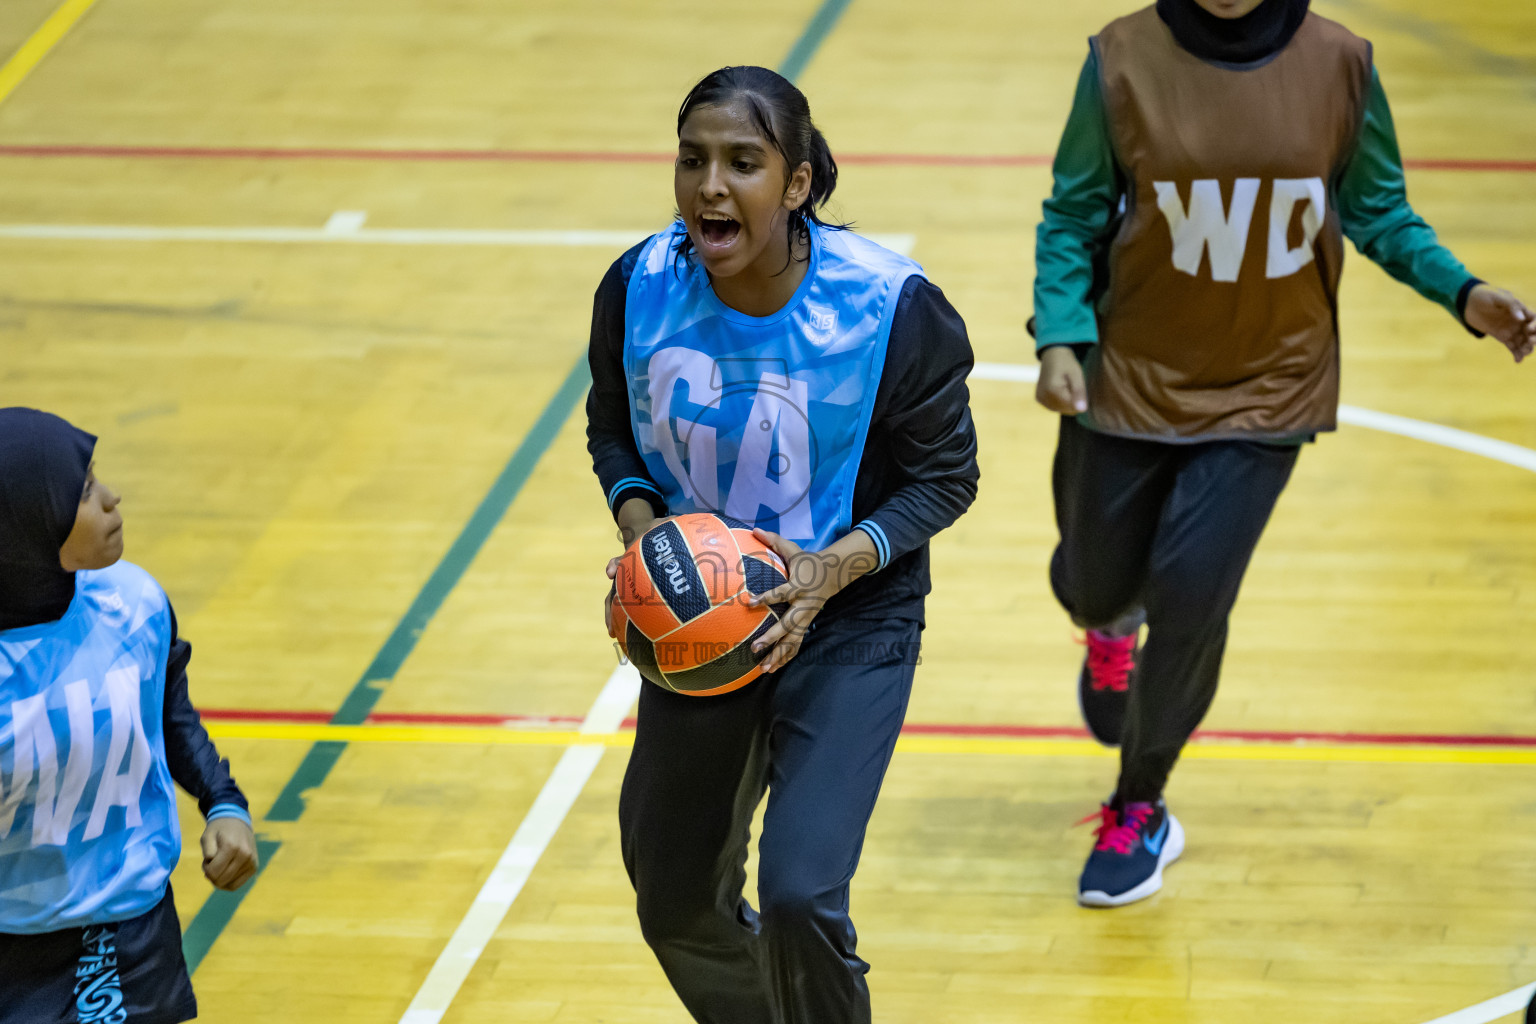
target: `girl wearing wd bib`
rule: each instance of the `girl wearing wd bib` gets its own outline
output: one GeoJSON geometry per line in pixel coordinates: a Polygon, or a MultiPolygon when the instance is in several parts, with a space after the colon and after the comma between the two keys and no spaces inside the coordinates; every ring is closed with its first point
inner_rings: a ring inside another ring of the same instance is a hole
{"type": "Polygon", "coordinates": [[[1116,907],[1157,891],[1163,868],[1183,851],[1183,831],[1162,802],[1168,774],[1214,697],[1230,613],[1250,558],[1304,442],[1335,427],[1338,398],[1337,294],[1345,236],[1389,273],[1441,305],[1477,335],[1493,334],[1519,361],[1536,346],[1536,316],[1513,296],[1471,276],[1408,205],[1389,109],[1366,42],[1308,10],[1308,0],[1158,0],[1156,5],[1111,23],[1093,40],[1054,169],[1055,185],[1038,232],[1034,332],[1042,361],[1037,399],[1063,416],[1053,475],[1060,541],[1050,569],[1057,598],[1089,636],[1079,687],[1085,719],[1101,743],[1122,745],[1121,774],[1080,881],[1080,903],[1116,907]],[[1148,627],[1145,649],[1136,649],[1141,624],[1148,627]]]}
{"type": "Polygon", "coordinates": [[[758,641],[766,674],[740,690],[702,699],[643,686],[635,744],[619,802],[623,857],[635,886],[642,931],[689,1012],[705,1024],[839,1024],[870,1021],[869,995],[849,913],[849,889],[864,833],[907,706],[929,582],[927,540],[962,514],[974,498],[978,474],[966,383],[973,359],[963,322],[915,263],[817,217],[836,182],[836,166],[799,90],[771,70],[725,67],[699,83],[680,107],[675,189],[679,221],[615,261],[596,293],[590,350],[589,451],[626,545],[661,515],[713,510],[747,522],[788,562],[792,582],[758,600],[791,606],[783,621],[758,641]],[[766,788],[769,794],[762,835],[757,910],[743,896],[749,825],[766,788]]]}
{"type": "Polygon", "coordinates": [[[245,799],[209,740],[188,697],[186,671],[191,647],[177,636],[175,616],[163,591],[145,571],[122,560],[122,525],[117,496],[90,471],[95,438],[44,412],[0,408],[0,1024],[171,1024],[196,1017],[196,1006],[182,953],[180,928],[168,882],[181,848],[172,781],[197,798],[208,825],[202,839],[204,873],[219,889],[238,889],[256,870],[255,843],[245,799]]]}

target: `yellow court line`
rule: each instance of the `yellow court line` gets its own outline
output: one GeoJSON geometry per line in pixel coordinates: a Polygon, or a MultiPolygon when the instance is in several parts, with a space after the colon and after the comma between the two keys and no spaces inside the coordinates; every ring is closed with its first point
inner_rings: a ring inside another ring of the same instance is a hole
{"type": "MultiPolygon", "coordinates": [[[[214,738],[381,743],[409,743],[561,747],[578,745],[633,746],[633,732],[589,733],[485,727],[414,725],[346,725],[222,722],[208,722],[207,729],[214,738]]],[[[1324,744],[1251,744],[1200,742],[1185,747],[1183,759],[1230,761],[1328,762],[1431,765],[1444,764],[1536,765],[1536,750],[1530,749],[1324,744]]],[[[901,737],[896,750],[907,753],[990,755],[1021,757],[1072,757],[1111,758],[1119,755],[1089,740],[950,737],[901,737]]]]}
{"type": "Polygon", "coordinates": [[[633,744],[633,733],[582,733],[574,731],[542,731],[480,726],[283,724],[238,722],[210,722],[204,724],[213,738],[277,739],[313,742],[317,741],[552,746],[597,745],[613,747],[627,747],[633,744]]]}
{"type": "MultiPolygon", "coordinates": [[[[1536,765],[1536,749],[1434,747],[1426,746],[1375,746],[1344,744],[1309,744],[1224,743],[1201,741],[1184,747],[1181,758],[1227,761],[1340,762],[1400,764],[1473,764],[1536,765]]],[[[904,737],[897,742],[897,752],[979,754],[1027,757],[1119,757],[1118,751],[1107,749],[1090,740],[1074,740],[938,737],[904,737]]]]}
{"type": "Polygon", "coordinates": [[[4,102],[26,77],[85,14],[97,0],[65,0],[0,69],[0,103],[4,102]]]}

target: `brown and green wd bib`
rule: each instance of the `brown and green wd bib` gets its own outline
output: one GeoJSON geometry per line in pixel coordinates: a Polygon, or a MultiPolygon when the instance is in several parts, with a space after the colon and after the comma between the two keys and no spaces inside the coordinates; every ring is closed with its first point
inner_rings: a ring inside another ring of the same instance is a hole
{"type": "Polygon", "coordinates": [[[1111,434],[1174,442],[1232,437],[1287,440],[1335,427],[1339,377],[1336,300],[1343,255],[1342,233],[1331,187],[1357,142],[1371,75],[1370,45],[1336,24],[1310,13],[1287,47],[1266,62],[1236,67],[1207,63],[1179,47],[1152,7],[1111,23],[1094,39],[1114,153],[1127,182],[1126,212],[1110,247],[1108,285],[1098,304],[1100,342],[1089,359],[1090,426],[1111,434]]]}

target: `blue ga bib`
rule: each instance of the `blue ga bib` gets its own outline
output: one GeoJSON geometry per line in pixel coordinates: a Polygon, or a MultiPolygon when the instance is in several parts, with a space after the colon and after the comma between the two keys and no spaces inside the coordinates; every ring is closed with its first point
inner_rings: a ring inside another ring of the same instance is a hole
{"type": "Polygon", "coordinates": [[[0,933],[39,933],[126,920],[150,911],[160,900],[180,850],[180,831],[163,738],[165,671],[171,636],[170,605],[158,584],[139,567],[121,561],[105,570],[77,572],[75,597],[64,617],[51,623],[0,632],[0,933]]]}
{"type": "Polygon", "coordinates": [[[811,226],[810,265],[791,301],[773,315],[755,318],[731,309],[717,298],[700,260],[675,261],[676,248],[686,231],[680,222],[647,241],[630,279],[626,301],[624,354],[633,429],[639,451],[673,514],[715,511],[778,533],[809,549],[820,550],[851,530],[854,485],[881,377],[892,321],[904,281],[923,272],[916,263],[851,232],[811,226]]]}

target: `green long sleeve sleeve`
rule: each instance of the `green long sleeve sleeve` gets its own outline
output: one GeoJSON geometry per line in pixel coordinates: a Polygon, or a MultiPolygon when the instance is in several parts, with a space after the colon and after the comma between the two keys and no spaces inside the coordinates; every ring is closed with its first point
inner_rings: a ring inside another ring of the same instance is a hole
{"type": "Polygon", "coordinates": [[[1387,273],[1460,318],[1471,285],[1479,283],[1450,251],[1440,244],[1433,229],[1417,215],[1408,202],[1404,172],[1388,102],[1377,71],[1373,68],[1365,115],[1357,148],[1344,168],[1338,185],[1337,202],[1342,228],[1360,252],[1382,267],[1387,273]]]}
{"type": "Polygon", "coordinates": [[[1034,326],[1037,348],[1064,343],[1097,343],[1098,331],[1094,309],[1095,257],[1108,241],[1108,228],[1117,211],[1123,191],[1111,145],[1100,84],[1097,57],[1091,50],[1080,74],[1070,115],[1053,163],[1053,192],[1043,205],[1043,219],[1037,230],[1034,294],[1034,326]]]}

